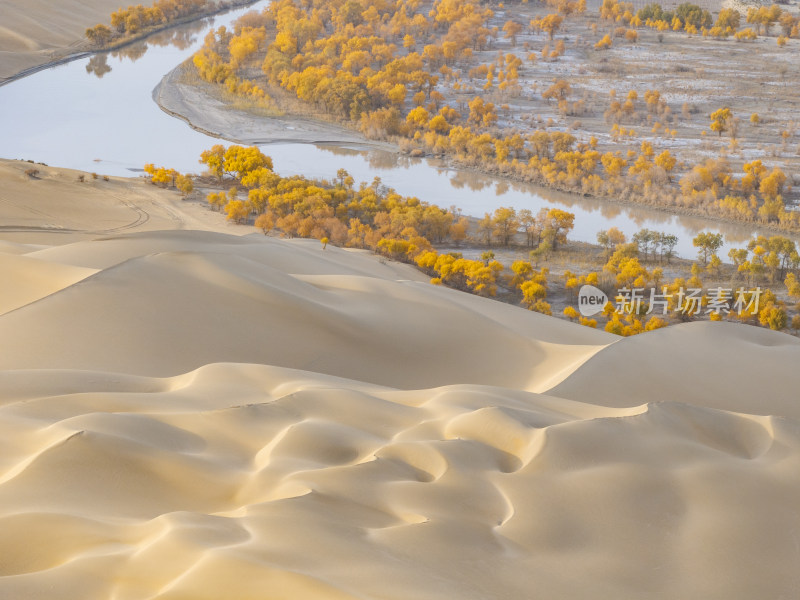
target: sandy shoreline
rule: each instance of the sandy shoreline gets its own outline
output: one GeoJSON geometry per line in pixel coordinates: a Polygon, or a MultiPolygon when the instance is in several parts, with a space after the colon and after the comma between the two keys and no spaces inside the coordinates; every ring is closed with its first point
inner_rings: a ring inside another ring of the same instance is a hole
{"type": "MultiPolygon", "coordinates": [[[[369,140],[352,129],[323,121],[299,116],[263,117],[229,107],[223,101],[216,98],[207,83],[185,83],[181,81],[185,65],[179,65],[162,78],[152,93],[153,99],[164,112],[185,122],[194,129],[209,136],[239,144],[262,145],[286,143],[334,144],[359,149],[379,149],[400,155],[399,147],[394,143],[369,140]]],[[[645,203],[605,196],[594,196],[547,187],[512,176],[492,171],[475,170],[457,160],[448,157],[427,156],[423,159],[434,159],[441,162],[442,166],[455,172],[466,172],[511,185],[529,186],[542,197],[569,198],[581,202],[624,207],[660,215],[672,215],[691,220],[697,232],[710,225],[733,231],[741,238],[743,232],[773,232],[800,241],[800,233],[782,228],[774,224],[762,223],[757,224],[708,216],[703,210],[645,203]]]]}
{"type": "Polygon", "coordinates": [[[185,65],[179,65],[162,78],[152,93],[154,101],[167,113],[182,120],[201,133],[240,144],[261,145],[281,143],[339,144],[396,151],[396,145],[369,140],[355,131],[334,124],[298,116],[288,115],[277,117],[255,116],[247,112],[228,107],[205,88],[211,84],[187,84],[180,81],[185,65]]]}
{"type": "Polygon", "coordinates": [[[85,29],[97,23],[107,23],[111,12],[120,7],[116,0],[96,0],[78,3],[68,0],[55,12],[56,20],[50,21],[44,18],[34,21],[36,25],[32,27],[28,13],[37,9],[35,3],[20,4],[19,0],[0,0],[0,7],[6,11],[4,22],[0,26],[0,87],[43,70],[89,56],[95,53],[117,50],[146,39],[152,35],[202,19],[252,4],[259,0],[240,0],[235,5],[187,17],[118,41],[100,50],[93,49],[84,37],[85,29]]]}

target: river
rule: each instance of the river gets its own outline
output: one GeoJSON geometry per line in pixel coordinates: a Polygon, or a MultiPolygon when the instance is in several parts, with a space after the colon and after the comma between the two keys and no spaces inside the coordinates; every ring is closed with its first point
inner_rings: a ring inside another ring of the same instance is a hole
{"type": "MultiPolygon", "coordinates": [[[[129,176],[140,173],[143,165],[150,162],[188,172],[200,172],[198,157],[201,151],[220,141],[194,130],[183,121],[167,115],[152,99],[151,93],[164,75],[194,53],[202,44],[203,37],[211,27],[227,26],[245,11],[262,9],[267,1],[165,31],[116,52],[102,53],[48,68],[0,87],[0,158],[27,159],[52,165],[103,174],[129,176]]],[[[629,236],[643,227],[678,235],[677,254],[686,257],[695,255],[691,240],[700,230],[724,233],[727,244],[720,253],[724,258],[729,248],[742,245],[754,232],[752,227],[672,214],[643,207],[616,204],[553,191],[470,172],[451,169],[434,159],[413,159],[386,151],[352,147],[283,143],[261,147],[273,159],[276,171],[283,175],[297,174],[331,179],[339,168],[344,168],[358,181],[372,181],[375,176],[402,194],[447,207],[456,206],[469,215],[480,216],[501,206],[538,210],[543,207],[559,207],[575,213],[575,228],[569,238],[594,243],[597,231],[615,226],[629,236]]]]}

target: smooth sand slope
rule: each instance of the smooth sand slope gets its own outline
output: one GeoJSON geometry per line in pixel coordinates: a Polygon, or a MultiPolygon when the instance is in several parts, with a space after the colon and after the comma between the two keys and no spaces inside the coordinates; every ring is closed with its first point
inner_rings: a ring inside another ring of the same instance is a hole
{"type": "Polygon", "coordinates": [[[184,201],[179,194],[147,183],[141,178],[110,177],[107,182],[99,174],[96,179],[89,173],[21,161],[0,159],[0,252],[23,254],[35,249],[32,245],[60,245],[81,240],[91,240],[100,236],[131,232],[178,229],[201,229],[241,235],[253,231],[226,223],[220,216],[208,211],[205,201],[184,201]]]}
{"type": "Polygon", "coordinates": [[[23,258],[39,267],[48,263],[55,270],[73,269],[80,273],[98,271],[72,286],[0,317],[0,338],[19,341],[0,350],[0,369],[48,368],[114,371],[168,377],[217,362],[252,362],[295,368],[399,387],[425,387],[456,383],[475,383],[538,390],[555,383],[613,337],[529,314],[510,306],[432,286],[416,271],[407,266],[382,264],[369,254],[332,248],[323,252],[317,240],[280,241],[257,234],[245,238],[191,231],[136,234],[62,246],[10,257],[23,270],[23,258]]]}
{"type": "Polygon", "coordinates": [[[411,267],[381,262],[365,252],[320,247],[318,242],[184,230],[114,234],[48,245],[9,241],[0,244],[0,272],[16,289],[0,299],[0,597],[19,599],[317,600],[578,599],[771,599],[800,597],[800,465],[799,340],[786,335],[732,324],[690,324],[626,339],[429,284],[411,267]]]}
{"type": "Polygon", "coordinates": [[[53,60],[77,50],[83,40],[86,28],[101,22],[107,24],[111,13],[124,4],[118,0],[0,0],[0,81],[24,70],[53,60]]]}

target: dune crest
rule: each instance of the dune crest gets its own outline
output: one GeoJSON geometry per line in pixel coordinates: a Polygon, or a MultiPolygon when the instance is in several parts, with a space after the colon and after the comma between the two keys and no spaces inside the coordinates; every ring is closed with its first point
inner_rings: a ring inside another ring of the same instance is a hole
{"type": "Polygon", "coordinates": [[[795,597],[800,586],[796,568],[800,527],[800,413],[793,399],[800,345],[793,337],[749,327],[721,324],[689,324],[625,339],[430,284],[409,266],[380,262],[366,252],[321,247],[317,242],[175,230],[118,235],[49,248],[0,245],[0,266],[19,286],[0,305],[0,338],[14,342],[0,347],[0,597],[14,598],[214,599],[329,599],[690,598],[738,599],[795,597]]]}

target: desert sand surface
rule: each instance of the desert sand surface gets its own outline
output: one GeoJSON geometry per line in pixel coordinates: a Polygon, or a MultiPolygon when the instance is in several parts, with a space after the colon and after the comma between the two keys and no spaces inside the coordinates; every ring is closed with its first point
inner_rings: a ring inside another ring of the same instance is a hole
{"type": "Polygon", "coordinates": [[[201,201],[183,200],[179,194],[147,183],[144,178],[105,177],[98,174],[96,178],[90,173],[25,161],[0,159],[0,252],[24,254],[29,251],[28,244],[52,246],[118,233],[182,229],[197,229],[242,235],[250,231],[227,223],[219,215],[210,213],[201,201]]]}
{"type": "Polygon", "coordinates": [[[101,22],[108,23],[110,13],[118,9],[123,4],[117,0],[60,0],[56,2],[44,0],[0,0],[0,82],[26,69],[50,62],[73,52],[80,50],[86,28],[101,22]]]}
{"type": "Polygon", "coordinates": [[[16,599],[303,600],[421,600],[546,598],[775,600],[800,596],[800,403],[798,399],[800,341],[788,335],[731,323],[691,323],[623,339],[568,322],[429,284],[416,270],[363,252],[322,246],[317,241],[276,239],[223,223],[220,214],[196,211],[176,194],[127,180],[75,182],[74,172],[44,167],[39,180],[23,174],[27,163],[3,163],[0,245],[0,487],[0,597],[16,599]],[[147,210],[150,220],[127,229],[137,210],[147,210]]]}

